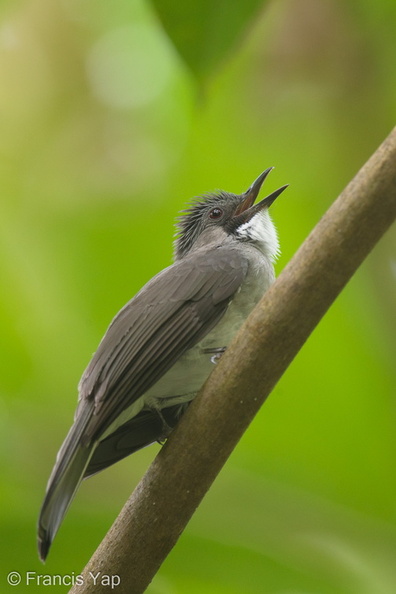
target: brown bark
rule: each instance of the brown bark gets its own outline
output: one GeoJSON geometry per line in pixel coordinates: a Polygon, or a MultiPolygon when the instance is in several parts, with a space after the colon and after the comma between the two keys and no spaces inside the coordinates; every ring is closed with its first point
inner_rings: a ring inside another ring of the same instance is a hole
{"type": "Polygon", "coordinates": [[[72,588],[72,594],[101,593],[109,588],[94,585],[89,572],[120,576],[121,582],[116,591],[121,593],[138,594],[143,592],[174,545],[192,515],[256,413],[303,344],[347,282],[396,217],[396,128],[332,205],[277,280],[252,313],[165,445],[160,452],[125,505],[119,516],[83,572],[85,585],[72,588]]]}

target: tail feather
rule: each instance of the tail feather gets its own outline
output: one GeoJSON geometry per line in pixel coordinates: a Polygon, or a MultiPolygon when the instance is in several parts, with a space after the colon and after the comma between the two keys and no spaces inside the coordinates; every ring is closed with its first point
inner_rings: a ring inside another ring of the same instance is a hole
{"type": "Polygon", "coordinates": [[[77,419],[71,428],[58,454],[56,462],[48,483],[45,498],[40,513],[38,527],[38,547],[41,560],[45,561],[50,547],[53,540],[84,475],[87,466],[95,448],[95,443],[81,445],[81,437],[83,433],[88,415],[83,415],[77,419]]]}

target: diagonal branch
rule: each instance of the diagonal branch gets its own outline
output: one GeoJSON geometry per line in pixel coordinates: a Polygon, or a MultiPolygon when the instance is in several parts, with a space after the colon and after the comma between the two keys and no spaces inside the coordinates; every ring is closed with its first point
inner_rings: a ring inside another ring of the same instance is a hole
{"type": "Polygon", "coordinates": [[[89,572],[120,576],[121,582],[117,589],[119,593],[140,594],[145,590],[256,413],[312,331],[353,274],[396,217],[396,127],[323,217],[288,265],[249,317],[191,406],[136,488],[108,533],[83,572],[84,585],[72,587],[71,594],[99,593],[109,589],[94,583],[89,572]]]}

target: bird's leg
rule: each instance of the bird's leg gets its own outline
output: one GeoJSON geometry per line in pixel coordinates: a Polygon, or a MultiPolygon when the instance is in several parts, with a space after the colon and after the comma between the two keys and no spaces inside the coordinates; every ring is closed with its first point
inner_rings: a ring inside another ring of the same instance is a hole
{"type": "Polygon", "coordinates": [[[225,351],[227,347],[218,347],[216,348],[211,348],[205,349],[202,351],[206,354],[210,354],[214,353],[212,357],[211,356],[211,361],[214,365],[218,362],[222,355],[225,351]]]}
{"type": "Polygon", "coordinates": [[[164,441],[168,438],[173,429],[166,421],[159,407],[152,406],[150,409],[153,412],[158,416],[161,422],[162,426],[162,431],[161,436],[157,441],[159,444],[163,445],[164,441]]]}

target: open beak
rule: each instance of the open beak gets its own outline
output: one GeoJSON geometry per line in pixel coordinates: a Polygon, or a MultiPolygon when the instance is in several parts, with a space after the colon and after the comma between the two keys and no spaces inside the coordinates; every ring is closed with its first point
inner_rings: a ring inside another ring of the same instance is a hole
{"type": "Polygon", "coordinates": [[[265,208],[269,208],[275,200],[289,185],[285,185],[275,191],[256,204],[254,206],[254,203],[260,191],[262,184],[272,169],[274,167],[270,167],[263,172],[243,195],[243,199],[241,203],[238,207],[234,215],[236,217],[243,215],[244,220],[248,221],[260,211],[265,208]]]}

